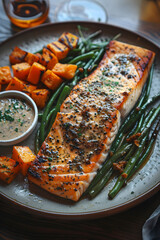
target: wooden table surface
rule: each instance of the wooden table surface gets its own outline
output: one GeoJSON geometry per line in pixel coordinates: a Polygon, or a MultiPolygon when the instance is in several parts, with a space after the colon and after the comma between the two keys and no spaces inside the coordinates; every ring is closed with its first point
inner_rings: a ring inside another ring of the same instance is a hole
{"type": "MultiPolygon", "coordinates": [[[[154,195],[154,196],[135,207],[122,213],[100,219],[80,221],[70,221],[50,220],[43,217],[36,216],[32,214],[26,213],[19,209],[12,206],[10,206],[1,199],[0,202],[0,239],[11,240],[18,239],[22,240],[31,239],[90,239],[125,240],[137,240],[142,239],[142,226],[146,220],[158,206],[160,203],[160,191],[154,195]]],[[[146,0],[116,0],[112,1],[108,0],[99,0],[107,10],[108,14],[108,23],[124,27],[133,31],[138,32],[146,37],[160,46],[160,1],[146,0]]],[[[21,30],[11,24],[5,14],[2,6],[2,2],[0,0],[0,42],[1,42],[21,30]]],[[[48,22],[53,22],[55,13],[56,1],[50,1],[50,9],[48,22]]],[[[61,0],[57,2],[61,2],[61,0]]]]}

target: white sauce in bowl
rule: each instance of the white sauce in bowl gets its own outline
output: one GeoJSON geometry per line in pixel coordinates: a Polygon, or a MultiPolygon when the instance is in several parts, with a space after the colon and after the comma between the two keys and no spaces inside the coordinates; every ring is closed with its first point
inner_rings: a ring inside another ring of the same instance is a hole
{"type": "Polygon", "coordinates": [[[35,116],[33,108],[24,100],[22,99],[12,97],[9,97],[5,98],[1,98],[0,101],[0,140],[10,140],[18,137],[28,130],[27,129],[32,125],[35,116]]]}

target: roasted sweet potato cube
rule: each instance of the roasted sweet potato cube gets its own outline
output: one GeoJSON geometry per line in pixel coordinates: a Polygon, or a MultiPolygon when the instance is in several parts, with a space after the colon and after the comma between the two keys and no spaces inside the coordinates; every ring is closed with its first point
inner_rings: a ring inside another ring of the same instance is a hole
{"type": "Polygon", "coordinates": [[[49,89],[54,90],[55,90],[61,85],[63,81],[60,77],[53,73],[53,71],[49,70],[47,70],[43,75],[41,80],[49,89]]]}
{"type": "Polygon", "coordinates": [[[13,149],[12,155],[12,159],[14,159],[14,160],[19,162],[20,166],[20,169],[23,175],[25,176],[27,173],[27,171],[31,163],[35,158],[36,157],[28,146],[14,146],[13,149]]]}
{"type": "Polygon", "coordinates": [[[12,64],[13,75],[19,79],[22,80],[26,80],[27,78],[31,67],[28,63],[24,62],[25,63],[21,63],[13,65],[12,64]]]}
{"type": "Polygon", "coordinates": [[[32,98],[40,109],[44,108],[48,99],[50,94],[49,90],[45,89],[36,89],[38,90],[34,90],[31,94],[31,96],[32,98]]]}
{"type": "Polygon", "coordinates": [[[10,55],[9,58],[11,64],[15,64],[23,62],[25,57],[27,54],[27,53],[28,52],[24,51],[18,47],[16,46],[10,55]]]}
{"type": "Polygon", "coordinates": [[[24,89],[25,83],[26,82],[22,81],[15,77],[14,76],[8,85],[5,90],[15,90],[22,91],[24,89]]]}
{"type": "Polygon", "coordinates": [[[69,51],[69,48],[62,43],[57,41],[53,42],[47,45],[47,48],[57,56],[58,60],[62,59],[66,57],[69,51]]]}
{"type": "Polygon", "coordinates": [[[26,82],[26,85],[25,83],[24,87],[22,91],[26,93],[27,95],[31,96],[31,92],[37,89],[37,86],[36,85],[32,85],[32,84],[26,82]]]}
{"type": "MultiPolygon", "coordinates": [[[[40,63],[42,56],[40,53],[39,53],[34,54],[38,57],[38,64],[39,62],[41,65],[41,61],[40,63]]],[[[43,65],[44,64],[42,64],[42,65],[43,65]]]]}
{"type": "Polygon", "coordinates": [[[71,49],[76,48],[78,43],[79,38],[75,35],[72,34],[68,32],[65,32],[60,36],[59,41],[61,42],[71,49]]]}
{"type": "Polygon", "coordinates": [[[75,75],[75,73],[77,69],[77,65],[69,64],[65,64],[57,63],[52,70],[55,74],[59,76],[68,80],[71,80],[75,75]]]}
{"type": "Polygon", "coordinates": [[[19,162],[5,156],[1,156],[0,159],[0,179],[9,184],[15,177],[19,171],[20,169],[19,162]]]}
{"type": "Polygon", "coordinates": [[[46,48],[43,48],[43,52],[42,56],[40,60],[40,63],[45,66],[46,66],[46,68],[51,70],[55,65],[57,62],[58,64],[58,60],[56,56],[51,51],[46,48]]]}
{"type": "Polygon", "coordinates": [[[31,67],[27,80],[27,81],[31,82],[31,83],[36,85],[36,83],[37,85],[39,81],[46,68],[40,64],[35,62],[31,67]]]}
{"type": "Polygon", "coordinates": [[[25,57],[24,61],[31,65],[35,62],[38,62],[39,61],[39,57],[35,54],[28,52],[26,56],[25,57]]]}
{"type": "Polygon", "coordinates": [[[5,67],[0,67],[0,84],[8,84],[12,79],[10,68],[9,66],[3,66],[5,67]]]}

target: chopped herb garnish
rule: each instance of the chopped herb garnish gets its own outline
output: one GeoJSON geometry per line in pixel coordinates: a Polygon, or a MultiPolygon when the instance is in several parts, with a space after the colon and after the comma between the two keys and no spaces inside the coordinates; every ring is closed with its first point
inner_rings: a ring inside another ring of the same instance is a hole
{"type": "Polygon", "coordinates": [[[46,172],[49,173],[51,169],[51,167],[47,167],[49,168],[46,168],[46,172]]]}
{"type": "Polygon", "coordinates": [[[19,107],[17,104],[14,104],[13,107],[16,111],[19,107]]]}
{"type": "Polygon", "coordinates": [[[51,163],[52,159],[51,156],[50,158],[49,156],[48,159],[51,163]]]}
{"type": "Polygon", "coordinates": [[[2,163],[1,168],[7,168],[7,166],[3,164],[2,163]]]}
{"type": "Polygon", "coordinates": [[[21,126],[23,126],[24,122],[23,120],[20,125],[21,126]]]}
{"type": "Polygon", "coordinates": [[[11,122],[14,121],[14,118],[11,116],[5,113],[4,114],[3,119],[11,122]]]}

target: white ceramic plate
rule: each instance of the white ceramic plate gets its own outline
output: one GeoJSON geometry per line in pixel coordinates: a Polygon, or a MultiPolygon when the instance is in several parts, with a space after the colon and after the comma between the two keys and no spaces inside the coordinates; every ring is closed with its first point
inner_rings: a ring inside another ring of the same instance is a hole
{"type": "MultiPolygon", "coordinates": [[[[108,192],[113,185],[113,180],[109,183],[99,195],[94,200],[82,199],[76,203],[59,198],[32,184],[28,184],[28,181],[20,175],[9,185],[0,183],[0,188],[1,196],[8,200],[10,204],[13,204],[33,213],[42,214],[48,217],[57,218],[81,219],[84,218],[96,218],[116,213],[127,209],[145,200],[155,193],[159,188],[160,176],[159,172],[160,162],[160,136],[158,137],[154,152],[144,168],[140,170],[123,190],[112,200],[108,200],[108,192]]],[[[78,22],[69,22],[67,23],[57,23],[55,24],[43,25],[37,28],[28,30],[13,37],[0,45],[0,66],[9,65],[8,57],[14,47],[18,46],[30,52],[34,52],[42,48],[42,47],[60,36],[62,32],[67,31],[77,34],[77,26],[78,22]]],[[[88,34],[100,29],[102,30],[102,37],[112,37],[119,33],[123,33],[119,40],[146,48],[156,52],[156,61],[152,87],[151,96],[157,93],[159,89],[160,79],[160,54],[159,56],[160,49],[151,42],[135,33],[129,31],[121,28],[105,24],[97,23],[81,22],[81,25],[88,27],[88,34]]],[[[35,130],[32,135],[26,140],[19,144],[28,145],[34,151],[34,142],[35,130]]],[[[0,147],[0,155],[5,155],[10,156],[12,151],[12,147],[0,147]]]]}

